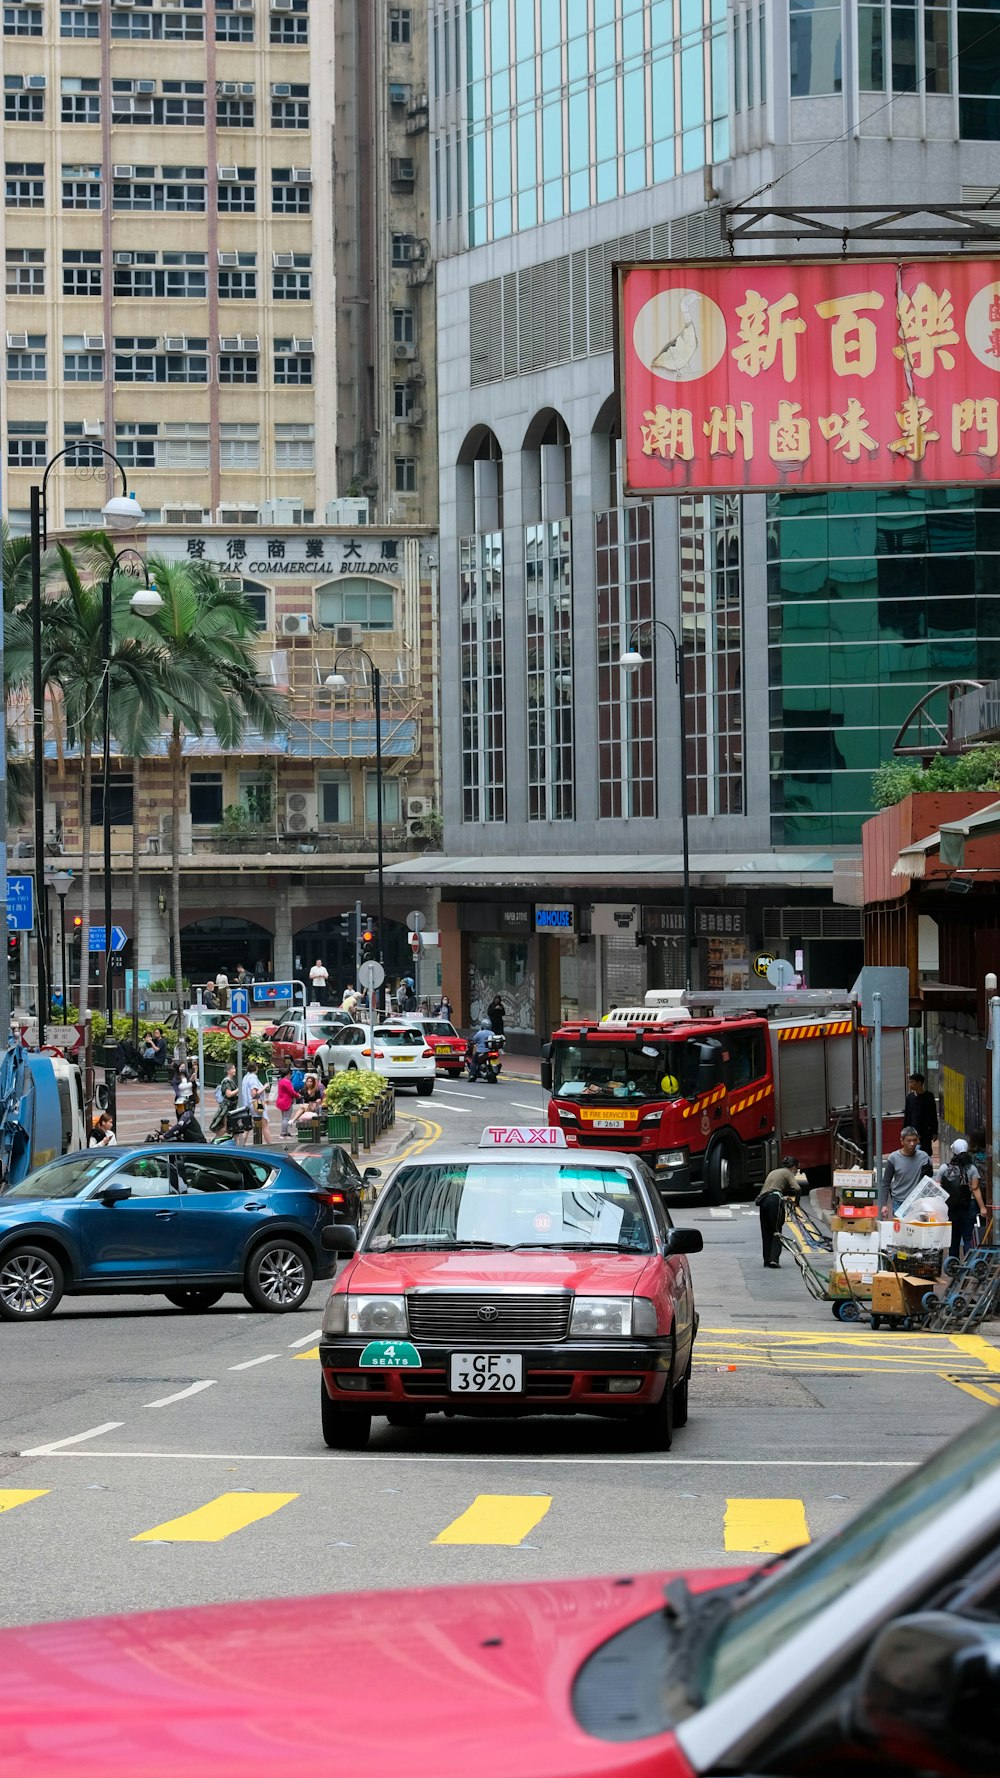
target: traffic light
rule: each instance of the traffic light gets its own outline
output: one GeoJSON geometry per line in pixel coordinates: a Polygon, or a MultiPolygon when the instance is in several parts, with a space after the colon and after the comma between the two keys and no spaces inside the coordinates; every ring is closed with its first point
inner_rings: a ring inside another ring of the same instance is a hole
{"type": "Polygon", "coordinates": [[[362,961],[378,959],[378,946],[376,932],[370,922],[363,922],[361,935],[362,961]]]}
{"type": "Polygon", "coordinates": [[[344,911],[340,917],[340,927],[342,939],[348,944],[353,944],[356,938],[355,927],[355,915],[353,911],[344,911]]]}

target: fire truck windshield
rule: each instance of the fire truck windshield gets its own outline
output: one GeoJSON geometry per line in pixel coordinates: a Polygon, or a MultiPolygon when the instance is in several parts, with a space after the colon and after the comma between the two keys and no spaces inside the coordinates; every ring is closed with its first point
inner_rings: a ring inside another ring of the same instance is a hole
{"type": "Polygon", "coordinates": [[[570,1100],[669,1100],[692,1096],[698,1063],[698,1048],[685,1042],[657,1042],[625,1044],[610,1039],[605,1042],[558,1042],[553,1045],[553,1097],[570,1100]]]}

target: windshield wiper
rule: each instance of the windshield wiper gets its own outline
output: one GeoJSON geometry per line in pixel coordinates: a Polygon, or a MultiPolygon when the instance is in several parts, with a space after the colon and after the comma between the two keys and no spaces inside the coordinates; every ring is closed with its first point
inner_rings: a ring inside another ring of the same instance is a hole
{"type": "Polygon", "coordinates": [[[567,1240],[563,1242],[543,1242],[522,1241],[513,1245],[518,1249],[561,1251],[612,1252],[634,1251],[620,1247],[618,1243],[608,1243],[581,1241],[577,1242],[567,1240]]]}
{"type": "Polygon", "coordinates": [[[675,1577],[665,1588],[664,1616],[676,1634],[669,1678],[671,1688],[677,1687],[690,1709],[699,1709],[704,1701],[703,1691],[696,1682],[706,1648],[713,1643],[743,1590],[741,1583],[699,1594],[693,1593],[684,1577],[675,1577]]]}
{"type": "MultiPolygon", "coordinates": [[[[457,1239],[445,1236],[423,1238],[422,1237],[388,1237],[394,1247],[415,1250],[493,1250],[510,1251],[509,1244],[485,1240],[470,1240],[457,1239]]],[[[381,1239],[377,1235],[374,1240],[381,1239]]]]}

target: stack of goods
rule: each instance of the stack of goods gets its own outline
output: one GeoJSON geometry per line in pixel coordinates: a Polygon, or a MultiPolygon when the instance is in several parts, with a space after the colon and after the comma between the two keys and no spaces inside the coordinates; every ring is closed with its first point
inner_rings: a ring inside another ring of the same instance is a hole
{"type": "Polygon", "coordinates": [[[949,1219],[947,1196],[941,1188],[930,1180],[922,1180],[894,1218],[879,1222],[879,1245],[883,1269],[900,1272],[922,1279],[935,1278],[941,1274],[951,1244],[951,1224],[949,1219]]]}
{"type": "Polygon", "coordinates": [[[870,1173],[858,1171],[855,1179],[851,1174],[838,1176],[830,1225],[833,1247],[833,1270],[835,1284],[839,1273],[850,1284],[853,1294],[868,1294],[874,1274],[879,1270],[878,1192],[870,1173]]]}

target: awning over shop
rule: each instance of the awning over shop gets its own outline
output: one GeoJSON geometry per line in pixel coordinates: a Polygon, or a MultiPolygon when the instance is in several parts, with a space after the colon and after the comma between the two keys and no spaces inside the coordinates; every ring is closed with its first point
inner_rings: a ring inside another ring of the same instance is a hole
{"type": "Polygon", "coordinates": [[[932,852],[939,851],[941,865],[956,869],[963,869],[965,861],[965,844],[968,839],[982,839],[1000,833],[1000,800],[960,819],[941,824],[939,830],[921,840],[901,849],[891,874],[896,877],[921,878],[926,877],[928,857],[932,852]]]}
{"type": "MultiPolygon", "coordinates": [[[[472,888],[522,887],[532,890],[543,883],[549,895],[555,887],[591,889],[606,887],[620,889],[624,881],[638,890],[678,887],[684,878],[682,854],[634,854],[621,853],[558,857],[549,853],[535,856],[501,855],[496,857],[424,854],[389,867],[384,873],[387,880],[417,884],[435,883],[441,887],[472,888]]],[[[832,889],[835,854],[771,853],[763,852],[691,854],[689,865],[692,887],[760,888],[781,887],[832,889]]]]}

